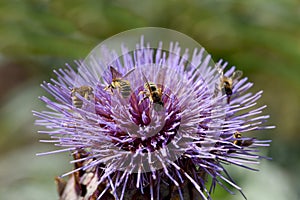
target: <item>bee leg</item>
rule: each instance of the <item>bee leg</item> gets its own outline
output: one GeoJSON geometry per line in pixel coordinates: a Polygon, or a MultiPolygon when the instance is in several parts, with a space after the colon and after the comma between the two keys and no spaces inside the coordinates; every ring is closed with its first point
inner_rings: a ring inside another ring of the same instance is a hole
{"type": "Polygon", "coordinates": [[[110,93],[113,94],[113,90],[111,86],[109,86],[111,85],[107,86],[103,89],[106,91],[110,90],[110,93]]]}
{"type": "Polygon", "coordinates": [[[148,92],[144,91],[141,91],[138,93],[138,97],[139,96],[142,94],[146,94],[148,92]]]}
{"type": "Polygon", "coordinates": [[[139,101],[138,105],[139,105],[146,99],[150,97],[146,96],[144,98],[139,101]]]}
{"type": "Polygon", "coordinates": [[[76,90],[74,89],[72,89],[71,94],[72,97],[75,96],[76,92],[76,90]]]}
{"type": "Polygon", "coordinates": [[[227,98],[227,104],[230,104],[230,101],[231,95],[228,95],[227,98]]]}
{"type": "Polygon", "coordinates": [[[109,87],[110,86],[106,86],[105,88],[104,86],[104,91],[108,91],[109,87]]]}
{"type": "Polygon", "coordinates": [[[86,100],[89,100],[89,95],[90,94],[86,93],[85,92],[84,97],[86,100]]]}
{"type": "Polygon", "coordinates": [[[110,88],[110,92],[113,96],[113,90],[114,89],[110,88]]]}
{"type": "Polygon", "coordinates": [[[142,99],[139,101],[138,105],[140,105],[145,99],[149,97],[150,96],[148,96],[146,91],[140,91],[138,94],[138,96],[143,95],[141,94],[146,94],[146,96],[142,99]]]}
{"type": "Polygon", "coordinates": [[[169,95],[166,93],[164,93],[164,95],[171,99],[170,95],[169,95]]]}

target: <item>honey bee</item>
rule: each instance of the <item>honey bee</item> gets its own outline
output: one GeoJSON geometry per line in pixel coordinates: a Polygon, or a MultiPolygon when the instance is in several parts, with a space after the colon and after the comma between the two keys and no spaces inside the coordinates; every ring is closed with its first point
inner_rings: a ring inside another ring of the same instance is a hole
{"type": "MultiPolygon", "coordinates": [[[[162,94],[163,96],[162,88],[158,87],[155,83],[151,82],[149,82],[143,73],[142,73],[144,81],[145,81],[144,88],[147,90],[140,91],[138,95],[145,94],[145,96],[139,102],[140,105],[145,99],[149,98],[151,104],[157,104],[161,106],[164,106],[164,104],[162,100],[162,94]]],[[[169,97],[169,95],[165,94],[165,95],[169,97]]]]}
{"type": "Polygon", "coordinates": [[[114,68],[115,67],[110,66],[110,71],[112,75],[112,82],[103,89],[106,90],[106,91],[110,89],[110,90],[113,95],[113,89],[117,89],[119,93],[120,93],[122,97],[126,98],[130,95],[131,91],[130,82],[126,80],[124,80],[129,74],[135,70],[135,68],[134,68],[130,70],[124,75],[123,75],[114,68]]]}
{"type": "MultiPolygon", "coordinates": [[[[236,131],[233,135],[233,136],[235,139],[233,142],[233,144],[238,146],[241,147],[247,147],[253,144],[253,142],[254,138],[248,139],[242,139],[242,134],[238,131],[236,131]]],[[[230,153],[234,153],[237,151],[235,150],[231,149],[227,152],[230,153]]]]}
{"type": "Polygon", "coordinates": [[[222,73],[221,80],[220,89],[224,89],[225,93],[227,96],[227,101],[228,105],[230,103],[230,99],[233,92],[232,93],[233,85],[234,81],[238,80],[243,75],[242,71],[238,70],[234,72],[232,76],[228,77],[224,75],[223,74],[223,70],[222,73]]]}
{"type": "Polygon", "coordinates": [[[82,108],[83,104],[83,102],[80,98],[76,96],[76,92],[77,93],[81,96],[85,98],[86,100],[90,100],[93,96],[93,88],[89,86],[80,86],[82,87],[74,88],[72,89],[71,93],[72,101],[73,105],[77,108],[82,108]]]}
{"type": "Polygon", "coordinates": [[[253,138],[251,139],[244,140],[240,138],[242,138],[242,134],[240,132],[236,131],[233,136],[235,139],[238,139],[234,141],[233,144],[234,144],[241,147],[247,147],[253,144],[253,138]]]}

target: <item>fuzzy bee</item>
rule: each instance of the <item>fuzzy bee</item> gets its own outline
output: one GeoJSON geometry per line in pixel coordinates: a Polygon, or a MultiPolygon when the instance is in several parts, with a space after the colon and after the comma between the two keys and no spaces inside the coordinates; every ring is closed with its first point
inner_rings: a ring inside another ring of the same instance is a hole
{"type": "Polygon", "coordinates": [[[233,76],[228,77],[224,75],[223,76],[223,71],[220,73],[222,74],[221,77],[220,89],[224,91],[227,96],[227,102],[229,105],[231,96],[233,94],[232,90],[233,88],[234,82],[241,78],[243,74],[243,72],[239,70],[237,70],[231,75],[233,76]]]}
{"type": "Polygon", "coordinates": [[[103,89],[106,90],[110,90],[110,91],[113,95],[113,90],[116,89],[117,89],[119,93],[120,93],[123,98],[128,98],[126,97],[130,96],[131,92],[130,82],[126,80],[124,80],[129,74],[135,70],[135,68],[134,68],[130,70],[124,75],[123,75],[114,68],[115,67],[110,66],[110,70],[112,77],[112,82],[103,89]]]}
{"type": "Polygon", "coordinates": [[[91,100],[92,99],[94,95],[93,94],[93,88],[89,86],[80,86],[82,87],[73,88],[71,92],[71,96],[73,105],[77,108],[82,108],[83,104],[83,102],[77,95],[76,97],[76,93],[83,97],[87,100],[91,100]]]}
{"type": "MultiPolygon", "coordinates": [[[[143,79],[145,82],[144,86],[145,90],[141,91],[140,91],[138,95],[145,95],[139,102],[140,105],[144,100],[148,98],[151,104],[157,104],[163,107],[164,105],[163,101],[162,100],[162,94],[163,96],[162,88],[157,86],[155,83],[151,82],[150,83],[142,72],[143,79]]],[[[168,98],[170,96],[166,94],[165,94],[168,98]]]]}
{"type": "MultiPolygon", "coordinates": [[[[233,142],[233,144],[242,148],[243,147],[248,147],[253,144],[254,140],[254,138],[248,139],[244,139],[242,138],[242,134],[238,131],[237,131],[233,134],[233,138],[235,139],[233,142]]],[[[227,152],[230,153],[234,153],[237,151],[233,149],[231,149],[227,152]]],[[[236,146],[235,148],[237,148],[236,146]]]]}
{"type": "Polygon", "coordinates": [[[248,140],[242,139],[242,134],[240,132],[236,131],[233,136],[233,137],[237,140],[233,141],[233,145],[234,144],[241,147],[247,147],[253,144],[253,138],[251,139],[246,139],[248,140]]]}

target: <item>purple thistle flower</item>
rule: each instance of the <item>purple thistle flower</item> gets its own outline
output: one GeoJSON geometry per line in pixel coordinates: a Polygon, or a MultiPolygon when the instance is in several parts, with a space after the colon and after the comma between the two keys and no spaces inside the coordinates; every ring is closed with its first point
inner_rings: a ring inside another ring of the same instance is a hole
{"type": "Polygon", "coordinates": [[[247,78],[234,78],[236,71],[234,66],[225,71],[227,64],[221,60],[216,65],[199,45],[191,49],[182,49],[182,37],[188,42],[192,41],[182,34],[168,30],[152,28],[152,29],[139,29],[119,35],[111,40],[107,40],[95,49],[84,62],[77,62],[78,72],[68,65],[66,69],[55,71],[58,80],[51,79],[51,83],[43,82],[42,87],[55,98],[41,97],[51,111],[33,112],[39,119],[36,124],[47,127],[50,131],[39,131],[51,135],[51,140],[44,140],[40,142],[51,142],[62,148],[58,150],[39,154],[44,155],[61,152],[70,152],[74,157],[75,169],[62,176],[74,174],[77,193],[82,197],[100,199],[126,199],[130,198],[159,199],[211,199],[211,195],[217,183],[231,193],[231,186],[242,192],[242,190],[232,179],[224,167],[227,163],[253,170],[257,170],[250,166],[258,163],[262,157],[256,147],[269,146],[269,141],[262,141],[251,136],[252,131],[273,128],[273,126],[262,126],[269,116],[261,114],[266,106],[257,106],[257,100],[262,96],[262,91],[253,94],[248,91],[254,84],[247,82],[247,78]],[[165,39],[160,42],[146,41],[149,30],[152,35],[155,30],[160,38],[167,38],[161,34],[169,31],[172,36],[178,36],[179,40],[165,39]],[[142,40],[134,45],[119,44],[120,51],[116,45],[119,38],[133,34],[135,40],[142,40]],[[86,187],[92,185],[84,182],[88,173],[94,173],[93,189],[86,187]],[[211,179],[211,185],[207,186],[207,181],[211,179]]]}

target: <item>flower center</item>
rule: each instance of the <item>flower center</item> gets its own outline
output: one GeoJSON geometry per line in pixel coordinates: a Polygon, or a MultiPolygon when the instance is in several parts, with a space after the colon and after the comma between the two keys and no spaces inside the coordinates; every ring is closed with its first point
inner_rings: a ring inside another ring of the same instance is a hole
{"type": "Polygon", "coordinates": [[[171,90],[159,84],[150,83],[148,89],[145,84],[145,86],[140,86],[134,91],[130,97],[130,107],[129,111],[135,124],[129,132],[136,133],[132,140],[128,142],[122,144],[122,148],[126,150],[135,151],[138,149],[142,150],[144,153],[148,151],[152,152],[158,150],[164,146],[168,145],[175,136],[180,126],[181,119],[180,114],[181,110],[180,110],[176,96],[172,94],[171,90]]]}
{"type": "MultiPolygon", "coordinates": [[[[112,140],[115,145],[123,150],[133,152],[140,151],[144,153],[149,152],[153,152],[169,144],[176,134],[180,126],[181,116],[181,110],[178,104],[178,100],[170,89],[161,84],[157,84],[150,82],[139,86],[132,92],[128,98],[128,101],[124,101],[124,99],[120,99],[120,105],[111,106],[114,108],[110,113],[98,111],[97,114],[106,120],[117,125],[108,127],[108,135],[112,136],[112,140]],[[123,112],[123,116],[119,114],[123,112]]],[[[112,98],[111,99],[110,104],[116,104],[117,97],[122,98],[117,94],[110,94],[112,98]]],[[[106,104],[109,101],[105,101],[106,104]]],[[[97,102],[102,104],[103,102],[97,102]]]]}

